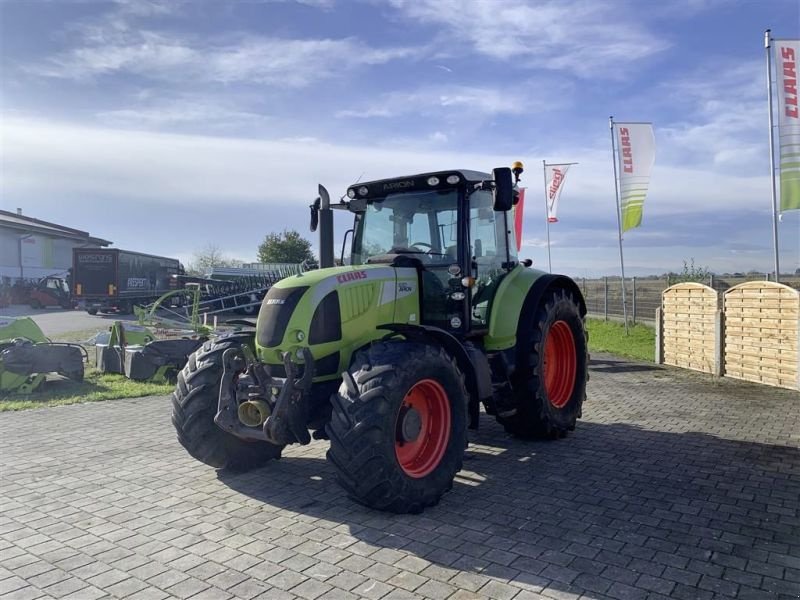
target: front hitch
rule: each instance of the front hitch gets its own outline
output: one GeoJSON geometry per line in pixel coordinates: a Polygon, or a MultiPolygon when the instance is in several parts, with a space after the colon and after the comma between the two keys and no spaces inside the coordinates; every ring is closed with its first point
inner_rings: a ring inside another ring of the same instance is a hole
{"type": "Polygon", "coordinates": [[[304,347],[302,350],[305,366],[303,374],[300,379],[295,379],[296,365],[292,362],[290,353],[285,353],[283,357],[286,374],[286,382],[281,388],[271,415],[264,422],[263,431],[267,441],[276,444],[281,444],[297,442],[303,445],[309,444],[311,437],[308,430],[309,401],[308,396],[312,381],[314,369],[314,360],[309,349],[304,347]]]}
{"type": "Polygon", "coordinates": [[[278,445],[297,443],[308,444],[311,438],[307,428],[309,409],[309,394],[314,372],[314,359],[308,347],[302,350],[305,365],[303,375],[295,380],[297,369],[289,353],[283,354],[286,380],[275,380],[263,364],[257,361],[249,347],[243,346],[239,348],[230,348],[223,353],[223,372],[221,380],[218,407],[214,420],[220,428],[242,439],[253,441],[265,441],[278,445]],[[240,400],[243,394],[250,402],[263,402],[268,405],[269,414],[262,425],[248,425],[242,422],[239,416],[240,400]],[[245,375],[252,381],[245,388],[239,378],[245,375]],[[272,389],[281,386],[277,396],[273,395],[272,389]]]}

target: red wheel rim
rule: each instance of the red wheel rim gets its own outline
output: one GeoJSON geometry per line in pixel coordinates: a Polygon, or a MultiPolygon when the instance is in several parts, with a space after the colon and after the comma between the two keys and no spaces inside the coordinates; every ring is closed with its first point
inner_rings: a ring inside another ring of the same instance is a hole
{"type": "Polygon", "coordinates": [[[451,420],[450,406],[447,394],[442,385],[433,379],[425,379],[416,383],[407,393],[397,415],[395,438],[395,453],[399,464],[404,473],[413,478],[422,478],[431,473],[439,464],[446,450],[450,436],[451,420]]]}
{"type": "Polygon", "coordinates": [[[550,403],[557,408],[562,408],[568,403],[574,388],[577,369],[577,360],[574,336],[567,322],[561,320],[554,323],[549,330],[545,341],[544,352],[544,377],[545,389],[550,403]]]}

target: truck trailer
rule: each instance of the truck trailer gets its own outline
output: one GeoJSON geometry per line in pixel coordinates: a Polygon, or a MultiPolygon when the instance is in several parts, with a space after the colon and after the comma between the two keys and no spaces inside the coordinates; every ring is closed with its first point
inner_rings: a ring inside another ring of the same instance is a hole
{"type": "Polygon", "coordinates": [[[165,293],[175,289],[181,285],[179,278],[172,276],[184,274],[183,266],[177,259],[118,249],[96,248],[74,248],[73,253],[72,282],[73,295],[78,306],[91,314],[95,314],[99,311],[130,314],[136,305],[146,305],[152,303],[165,293]]]}

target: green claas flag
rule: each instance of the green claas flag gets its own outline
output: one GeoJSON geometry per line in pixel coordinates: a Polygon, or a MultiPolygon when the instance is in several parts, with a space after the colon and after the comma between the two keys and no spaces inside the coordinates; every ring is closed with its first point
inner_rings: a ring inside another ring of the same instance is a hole
{"type": "Polygon", "coordinates": [[[652,124],[648,123],[615,123],[615,129],[619,167],[620,205],[623,232],[640,226],[642,221],[643,209],[655,156],[655,142],[652,124]]]}
{"type": "Polygon", "coordinates": [[[774,60],[776,67],[776,81],[778,109],[780,167],[780,210],[784,211],[800,209],[800,108],[798,100],[798,58],[800,58],[800,40],[774,40],[774,60]]]}

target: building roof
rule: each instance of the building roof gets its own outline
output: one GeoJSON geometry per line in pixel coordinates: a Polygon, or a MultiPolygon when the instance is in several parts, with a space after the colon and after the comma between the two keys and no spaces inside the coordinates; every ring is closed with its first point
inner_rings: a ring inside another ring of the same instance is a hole
{"type": "Polygon", "coordinates": [[[100,246],[107,246],[112,244],[112,242],[101,238],[93,237],[87,232],[52,223],[24,215],[2,210],[0,210],[0,227],[6,227],[22,231],[38,233],[79,240],[100,246]]]}

